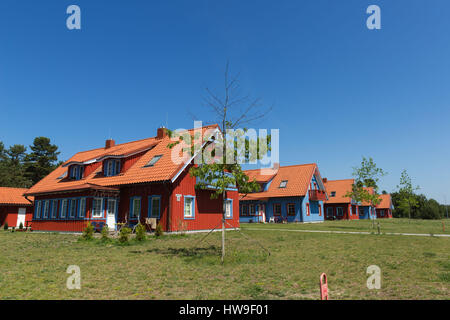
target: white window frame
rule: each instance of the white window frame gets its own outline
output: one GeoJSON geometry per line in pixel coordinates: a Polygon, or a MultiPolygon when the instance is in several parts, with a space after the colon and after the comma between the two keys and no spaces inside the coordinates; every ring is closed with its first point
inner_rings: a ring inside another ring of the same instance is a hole
{"type": "Polygon", "coordinates": [[[195,219],[195,197],[193,196],[185,196],[184,198],[183,215],[184,219],[195,219]],[[190,203],[190,214],[186,216],[187,199],[190,203]]]}
{"type": "Polygon", "coordinates": [[[76,216],[77,204],[77,200],[75,199],[70,199],[69,214],[69,218],[75,218],[76,216]]]}
{"type": "MultiPolygon", "coordinates": [[[[233,217],[233,200],[231,199],[226,199],[225,202],[225,218],[228,219],[232,219],[233,217]]],[[[255,213],[256,215],[256,210],[255,213]]]]}
{"type": "Polygon", "coordinates": [[[51,218],[54,219],[57,217],[58,205],[58,200],[52,200],[52,201],[51,218]]]}
{"type": "Polygon", "coordinates": [[[44,203],[43,218],[46,219],[49,217],[49,216],[50,201],[49,200],[45,200],[44,203]]]}
{"type": "Polygon", "coordinates": [[[161,197],[159,196],[151,196],[149,197],[150,201],[150,212],[149,217],[151,218],[155,218],[159,219],[160,218],[161,206],[161,197]],[[158,202],[158,210],[157,215],[154,215],[154,201],[157,200],[158,202]]]}
{"type": "Polygon", "coordinates": [[[60,218],[66,218],[67,216],[68,203],[68,199],[62,199],[61,204],[60,218]]]}
{"type": "Polygon", "coordinates": [[[35,217],[39,219],[40,217],[40,213],[42,204],[40,203],[43,201],[36,201],[36,210],[35,217]]]}
{"type": "Polygon", "coordinates": [[[93,198],[92,209],[92,218],[103,218],[104,213],[103,204],[103,198],[100,198],[96,197],[98,198],[93,198]],[[99,209],[96,207],[96,203],[97,203],[100,202],[100,206],[99,211],[100,209],[99,213],[96,209],[99,209]]]}
{"type": "Polygon", "coordinates": [[[80,198],[79,201],[79,217],[81,218],[85,218],[86,214],[86,198],[80,198]]]}
{"type": "Polygon", "coordinates": [[[107,215],[110,215],[110,213],[113,213],[115,217],[117,213],[116,205],[117,207],[117,201],[116,199],[108,198],[107,201],[107,215]],[[113,205],[110,204],[113,203],[113,205]]]}
{"type": "Polygon", "coordinates": [[[130,212],[130,219],[139,219],[141,214],[141,198],[139,197],[133,197],[131,201],[132,204],[130,212]],[[139,209],[137,212],[136,207],[136,203],[139,203],[139,209]]]}

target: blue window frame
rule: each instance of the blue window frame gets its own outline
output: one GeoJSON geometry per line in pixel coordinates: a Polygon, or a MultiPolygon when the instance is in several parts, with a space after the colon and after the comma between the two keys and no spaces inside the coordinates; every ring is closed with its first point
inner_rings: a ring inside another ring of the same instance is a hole
{"type": "Polygon", "coordinates": [[[136,220],[140,218],[141,214],[141,197],[131,197],[130,202],[130,212],[129,214],[130,220],[136,220]]]}
{"type": "Polygon", "coordinates": [[[226,199],[225,202],[225,219],[232,219],[233,217],[233,200],[231,199],[226,199]]]}
{"type": "Polygon", "coordinates": [[[161,196],[149,196],[148,199],[148,217],[151,218],[155,218],[159,219],[160,218],[161,202],[161,196]]]}
{"type": "Polygon", "coordinates": [[[184,219],[195,219],[195,197],[193,196],[184,196],[184,207],[183,213],[184,219]]]}
{"type": "Polygon", "coordinates": [[[121,167],[121,163],[120,159],[110,159],[104,161],[104,169],[103,167],[104,176],[109,177],[114,176],[120,173],[121,167]]]}

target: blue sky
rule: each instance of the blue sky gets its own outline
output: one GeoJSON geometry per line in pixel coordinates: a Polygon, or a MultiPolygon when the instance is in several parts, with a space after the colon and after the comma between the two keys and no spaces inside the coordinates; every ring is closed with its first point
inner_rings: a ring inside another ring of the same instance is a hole
{"type": "Polygon", "coordinates": [[[167,124],[171,129],[193,127],[189,111],[205,121],[212,118],[203,105],[205,87],[220,90],[226,61],[230,61],[232,70],[241,73],[241,84],[244,91],[275,107],[266,119],[255,124],[256,128],[280,128],[280,165],[317,162],[323,176],[333,179],[350,178],[353,167],[359,164],[362,156],[373,157],[378,165],[389,173],[381,182],[381,188],[392,192],[398,183],[402,169],[407,169],[422,192],[443,202],[445,194],[449,203],[450,80],[449,1],[383,1],[377,0],[305,1],[118,1],[82,0],[62,1],[2,0],[0,5],[0,106],[2,113],[0,140],[7,144],[30,144],[35,136],[49,136],[60,148],[62,161],[79,151],[102,146],[110,135],[119,143],[154,136],[158,126],[167,124]],[[371,3],[381,6],[382,30],[367,30],[365,10],[371,3]],[[80,5],[82,16],[82,30],[67,30],[66,25],[66,8],[72,4],[80,5]]]}

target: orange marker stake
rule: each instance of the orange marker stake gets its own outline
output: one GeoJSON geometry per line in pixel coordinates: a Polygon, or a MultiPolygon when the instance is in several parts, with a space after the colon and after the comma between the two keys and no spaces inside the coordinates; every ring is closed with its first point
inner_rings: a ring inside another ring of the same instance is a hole
{"type": "Polygon", "coordinates": [[[321,300],[329,300],[328,297],[328,292],[327,277],[325,273],[322,273],[320,277],[320,286],[321,296],[321,300]]]}

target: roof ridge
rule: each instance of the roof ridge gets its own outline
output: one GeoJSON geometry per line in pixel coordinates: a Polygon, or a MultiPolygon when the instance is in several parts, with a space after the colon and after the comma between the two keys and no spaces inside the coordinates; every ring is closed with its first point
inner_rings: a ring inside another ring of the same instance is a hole
{"type": "MultiPolygon", "coordinates": [[[[292,167],[308,166],[312,166],[313,165],[317,166],[317,163],[309,163],[305,164],[299,164],[293,165],[281,166],[280,165],[278,169],[292,167]]],[[[268,168],[270,167],[266,168],[262,168],[252,169],[242,170],[245,172],[260,170],[276,170],[276,169],[272,167],[268,168]]]]}

